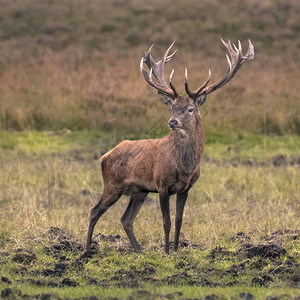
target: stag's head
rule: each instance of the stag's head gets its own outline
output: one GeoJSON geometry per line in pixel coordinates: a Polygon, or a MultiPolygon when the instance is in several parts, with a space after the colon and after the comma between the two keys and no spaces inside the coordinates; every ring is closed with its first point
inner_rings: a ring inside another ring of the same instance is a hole
{"type": "Polygon", "coordinates": [[[245,57],[242,53],[242,49],[240,41],[238,41],[238,48],[235,44],[231,44],[229,39],[227,44],[221,39],[222,42],[229,52],[230,58],[226,55],[228,66],[227,70],[221,78],[216,82],[209,85],[211,74],[210,69],[207,79],[200,87],[193,91],[189,89],[187,74],[187,69],[185,69],[185,89],[188,96],[179,96],[172,82],[173,70],[172,71],[169,78],[169,85],[165,82],[164,75],[164,66],[173,57],[177,50],[169,55],[171,49],[176,41],[174,41],[163,55],[162,59],[157,62],[155,62],[151,55],[152,45],[140,62],[140,69],[146,81],[153,87],[158,90],[158,93],[163,103],[171,106],[172,112],[172,116],[168,123],[171,130],[189,130],[199,117],[199,108],[206,100],[207,95],[220,88],[230,81],[236,73],[239,68],[243,65],[246,60],[250,60],[254,58],[254,46],[249,39],[249,46],[245,57]],[[150,71],[148,73],[144,68],[143,63],[147,65],[150,71]],[[151,76],[153,75],[155,79],[151,76]]]}

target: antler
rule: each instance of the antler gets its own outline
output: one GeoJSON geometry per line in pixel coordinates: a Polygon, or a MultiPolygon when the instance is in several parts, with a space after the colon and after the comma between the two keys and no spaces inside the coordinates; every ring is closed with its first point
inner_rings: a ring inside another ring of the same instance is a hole
{"type": "Polygon", "coordinates": [[[142,57],[140,64],[140,69],[146,81],[152,86],[158,90],[158,92],[172,97],[173,99],[177,97],[178,93],[172,83],[172,78],[174,71],[173,69],[170,75],[169,80],[170,89],[165,81],[164,76],[164,67],[167,62],[170,61],[174,54],[177,52],[177,48],[172,54],[168,55],[171,49],[175,42],[175,39],[173,42],[163,55],[162,59],[157,62],[154,61],[150,53],[153,46],[153,44],[145,54],[145,58],[142,57]],[[143,66],[143,62],[147,65],[150,70],[149,75],[143,66]],[[153,74],[157,82],[153,81],[152,74],[153,74]]]}
{"type": "Polygon", "coordinates": [[[240,41],[238,41],[238,49],[235,44],[231,44],[230,40],[228,40],[228,44],[221,39],[222,42],[229,52],[230,56],[230,60],[227,54],[226,55],[227,60],[229,65],[227,70],[223,76],[215,83],[208,86],[207,85],[209,82],[211,77],[211,73],[209,69],[209,75],[207,79],[199,88],[194,91],[191,91],[188,86],[187,69],[185,69],[185,88],[187,93],[191,98],[195,99],[201,95],[211,93],[217,89],[223,86],[231,80],[236,73],[239,68],[243,65],[246,60],[252,60],[254,57],[254,47],[249,38],[249,46],[247,52],[244,57],[242,53],[242,49],[240,41]]]}

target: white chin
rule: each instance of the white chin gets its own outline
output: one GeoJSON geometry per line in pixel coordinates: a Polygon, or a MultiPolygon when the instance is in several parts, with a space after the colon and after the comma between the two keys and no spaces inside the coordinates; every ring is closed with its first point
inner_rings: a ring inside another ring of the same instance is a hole
{"type": "Polygon", "coordinates": [[[178,127],[179,132],[181,137],[184,138],[188,137],[188,135],[184,129],[179,129],[178,127]]]}

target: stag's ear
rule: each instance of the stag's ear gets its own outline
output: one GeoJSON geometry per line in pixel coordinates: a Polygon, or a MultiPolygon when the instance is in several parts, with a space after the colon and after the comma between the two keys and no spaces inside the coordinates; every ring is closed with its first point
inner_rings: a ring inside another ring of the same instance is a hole
{"type": "Polygon", "coordinates": [[[166,94],[159,91],[158,93],[162,102],[166,105],[171,105],[174,99],[169,95],[166,94]]]}
{"type": "Polygon", "coordinates": [[[206,93],[202,93],[204,94],[200,94],[199,97],[198,95],[195,101],[196,103],[199,107],[205,103],[207,94],[206,93]]]}

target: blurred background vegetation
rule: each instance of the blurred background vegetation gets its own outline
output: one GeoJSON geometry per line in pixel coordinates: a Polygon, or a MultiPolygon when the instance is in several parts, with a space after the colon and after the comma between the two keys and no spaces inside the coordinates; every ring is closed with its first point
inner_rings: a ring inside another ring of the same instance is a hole
{"type": "Polygon", "coordinates": [[[154,42],[153,56],[159,58],[168,45],[175,39],[178,52],[166,70],[175,69],[174,79],[176,87],[183,93],[184,68],[188,67],[191,87],[195,88],[205,80],[210,67],[215,82],[226,69],[225,49],[218,38],[240,40],[246,53],[249,37],[255,46],[256,58],[242,68],[237,76],[224,88],[209,96],[204,108],[208,113],[205,117],[206,130],[239,130],[273,135],[300,134],[299,72],[300,25],[299,21],[300,5],[298,0],[230,0],[188,0],[184,1],[103,0],[47,0],[43,1],[29,0],[0,0],[0,128],[11,130],[78,130],[85,129],[115,132],[119,135],[141,135],[162,117],[169,118],[169,111],[160,101],[155,91],[146,84],[139,71],[139,62],[145,50],[154,42]]]}

